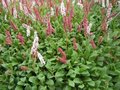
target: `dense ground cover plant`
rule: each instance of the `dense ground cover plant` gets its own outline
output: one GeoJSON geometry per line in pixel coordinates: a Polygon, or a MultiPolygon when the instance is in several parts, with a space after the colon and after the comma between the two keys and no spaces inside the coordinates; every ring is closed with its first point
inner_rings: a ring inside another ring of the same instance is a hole
{"type": "Polygon", "coordinates": [[[120,14],[119,16],[120,9],[118,5],[116,0],[80,0],[46,0],[10,0],[1,0],[0,7],[0,90],[62,90],[116,90],[120,90],[120,14]]]}

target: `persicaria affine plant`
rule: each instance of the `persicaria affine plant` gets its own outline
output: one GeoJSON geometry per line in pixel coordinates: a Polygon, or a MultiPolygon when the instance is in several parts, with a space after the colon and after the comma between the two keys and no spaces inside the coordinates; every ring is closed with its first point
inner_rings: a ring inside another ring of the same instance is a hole
{"type": "Polygon", "coordinates": [[[120,60],[120,18],[120,14],[119,1],[115,0],[0,0],[0,90],[120,90],[120,66],[119,68],[120,60]]]}

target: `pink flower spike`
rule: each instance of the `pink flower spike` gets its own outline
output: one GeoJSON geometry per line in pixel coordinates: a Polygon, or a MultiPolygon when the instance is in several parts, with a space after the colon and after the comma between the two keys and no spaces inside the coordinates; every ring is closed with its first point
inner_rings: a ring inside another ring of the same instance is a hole
{"type": "Polygon", "coordinates": [[[91,46],[95,49],[96,49],[96,45],[93,39],[90,41],[91,46]]]}
{"type": "Polygon", "coordinates": [[[63,48],[58,48],[58,50],[61,54],[63,56],[66,58],[66,54],[65,53],[62,49],[63,48]]]}
{"type": "Polygon", "coordinates": [[[2,0],[2,4],[4,8],[7,8],[8,6],[7,0],[2,0]]]}
{"type": "Polygon", "coordinates": [[[63,48],[58,48],[58,51],[61,53],[62,57],[58,58],[60,62],[64,63],[65,65],[67,62],[66,58],[67,60],[65,52],[61,49],[63,48]]]}
{"type": "Polygon", "coordinates": [[[17,36],[17,39],[19,39],[19,41],[21,44],[22,46],[24,43],[24,38],[20,32],[17,36]]]}
{"type": "Polygon", "coordinates": [[[76,50],[77,52],[78,48],[76,41],[76,38],[73,38],[73,44],[74,50],[76,50]]]}
{"type": "Polygon", "coordinates": [[[83,24],[83,20],[79,25],[77,29],[79,33],[80,32],[81,32],[83,24]]]}
{"type": "Polygon", "coordinates": [[[39,21],[41,21],[41,19],[38,9],[34,7],[33,9],[36,16],[36,19],[39,21]]]}
{"type": "Polygon", "coordinates": [[[68,21],[67,16],[64,16],[63,19],[64,31],[67,32],[68,21]]]}
{"type": "Polygon", "coordinates": [[[59,9],[57,5],[55,9],[56,15],[57,17],[59,14],[59,9]]]}
{"type": "Polygon", "coordinates": [[[5,43],[8,45],[11,45],[12,44],[12,40],[11,36],[10,31],[7,30],[5,31],[6,37],[5,43]]]}
{"type": "Polygon", "coordinates": [[[10,24],[12,28],[16,31],[18,30],[18,28],[14,23],[12,20],[10,20],[10,24]]]}
{"type": "Polygon", "coordinates": [[[35,0],[36,3],[39,7],[41,5],[41,1],[40,3],[39,0],[35,0]]]}
{"type": "Polygon", "coordinates": [[[23,8],[24,13],[27,17],[29,14],[29,12],[27,6],[24,5],[23,8]]]}
{"type": "Polygon", "coordinates": [[[48,36],[52,34],[53,32],[54,34],[54,29],[51,24],[49,20],[47,23],[47,28],[46,33],[48,36]]]}
{"type": "Polygon", "coordinates": [[[107,18],[109,18],[111,14],[112,6],[112,4],[110,3],[107,10],[107,18]]]}
{"type": "Polygon", "coordinates": [[[17,11],[15,7],[13,7],[12,10],[12,14],[14,18],[17,18],[18,14],[17,16],[17,11]]]}
{"type": "Polygon", "coordinates": [[[62,58],[58,58],[60,62],[62,62],[64,64],[68,63],[67,62],[65,58],[64,57],[62,58]]]}

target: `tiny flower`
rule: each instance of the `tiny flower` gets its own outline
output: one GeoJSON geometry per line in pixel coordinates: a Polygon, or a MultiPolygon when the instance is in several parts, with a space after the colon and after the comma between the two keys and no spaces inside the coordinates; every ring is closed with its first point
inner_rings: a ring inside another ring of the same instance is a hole
{"type": "Polygon", "coordinates": [[[113,6],[114,5],[117,3],[118,3],[118,7],[120,8],[120,1],[118,0],[111,0],[113,6]]]}
{"type": "MultiPolygon", "coordinates": [[[[119,9],[120,7],[120,1],[117,1],[118,3],[119,9]]],[[[112,0],[112,1],[116,1],[116,0],[112,0]]],[[[112,3],[114,4],[115,2],[112,3]]]]}
{"type": "Polygon", "coordinates": [[[36,2],[34,1],[32,1],[31,9],[32,8],[35,6],[36,2]]]}
{"type": "Polygon", "coordinates": [[[39,6],[42,4],[38,1],[40,0],[35,0],[36,4],[39,6]]]}
{"type": "Polygon", "coordinates": [[[72,30],[72,22],[73,12],[69,14],[71,15],[69,16],[64,16],[63,19],[64,29],[66,33],[67,29],[71,32],[72,30]]]}
{"type": "Polygon", "coordinates": [[[10,20],[10,24],[11,26],[15,31],[19,29],[18,28],[12,20],[10,20]]]}
{"type": "Polygon", "coordinates": [[[5,14],[4,20],[7,21],[7,15],[5,14]]]}
{"type": "Polygon", "coordinates": [[[54,10],[52,6],[51,9],[51,16],[54,16],[54,10]]]}
{"type": "Polygon", "coordinates": [[[101,8],[101,13],[103,18],[104,17],[106,12],[105,8],[101,8]]]}
{"type": "Polygon", "coordinates": [[[21,65],[20,70],[25,71],[29,70],[28,69],[28,67],[26,66],[22,66],[21,65]]]}
{"type": "Polygon", "coordinates": [[[94,6],[95,2],[94,0],[91,0],[89,4],[89,8],[92,8],[90,7],[94,6]]]}
{"type": "Polygon", "coordinates": [[[87,33],[88,35],[92,35],[93,34],[89,31],[91,31],[92,24],[91,22],[87,28],[87,33]]]}
{"type": "Polygon", "coordinates": [[[79,8],[83,8],[82,0],[78,0],[77,6],[78,5],[81,7],[79,8]]]}
{"type": "Polygon", "coordinates": [[[33,14],[29,14],[29,15],[34,22],[36,20],[36,16],[32,13],[33,14]]]}
{"type": "Polygon", "coordinates": [[[41,20],[41,19],[38,9],[34,7],[33,9],[37,20],[41,20]]]}
{"type": "Polygon", "coordinates": [[[83,22],[83,20],[79,25],[77,29],[79,33],[80,31],[81,33],[82,28],[83,24],[82,26],[83,22]]]}
{"type": "Polygon", "coordinates": [[[8,6],[8,4],[6,0],[2,0],[2,4],[4,8],[7,8],[8,6]]]}
{"type": "Polygon", "coordinates": [[[7,45],[11,45],[12,44],[12,40],[10,32],[9,32],[7,29],[5,33],[6,35],[6,40],[5,41],[7,45]]]}
{"type": "Polygon", "coordinates": [[[67,31],[68,21],[67,16],[64,16],[63,19],[64,29],[65,33],[67,31]]]}
{"type": "Polygon", "coordinates": [[[19,2],[19,7],[21,11],[23,11],[23,7],[22,2],[19,2]]]}
{"type": "Polygon", "coordinates": [[[73,0],[72,3],[73,7],[75,3],[75,0],[73,0]]]}
{"type": "Polygon", "coordinates": [[[13,7],[12,10],[12,14],[14,18],[17,18],[17,11],[15,7],[13,7]]]}
{"type": "Polygon", "coordinates": [[[87,17],[90,11],[91,5],[91,3],[87,0],[85,2],[84,0],[83,7],[84,15],[87,17]]]}
{"type": "Polygon", "coordinates": [[[101,35],[98,39],[98,43],[101,44],[103,40],[103,37],[101,35]]]}
{"type": "Polygon", "coordinates": [[[66,16],[66,8],[65,8],[63,0],[62,1],[60,7],[60,9],[61,15],[66,16]]]}
{"type": "Polygon", "coordinates": [[[102,7],[105,7],[105,0],[102,0],[102,7]]]}
{"type": "Polygon", "coordinates": [[[106,0],[106,5],[108,8],[109,4],[109,0],[106,0]]]}
{"type": "Polygon", "coordinates": [[[83,22],[84,31],[85,37],[88,33],[89,23],[87,17],[84,17],[83,22]]]}
{"type": "Polygon", "coordinates": [[[93,39],[90,41],[91,46],[95,49],[96,49],[96,45],[93,39]]]}
{"type": "Polygon", "coordinates": [[[68,18],[68,26],[70,33],[72,30],[72,17],[70,15],[68,18]]]}
{"type": "Polygon", "coordinates": [[[52,34],[53,32],[54,34],[54,29],[51,24],[49,19],[47,23],[47,28],[46,33],[48,36],[52,34]]]}
{"type": "Polygon", "coordinates": [[[26,28],[27,36],[28,38],[30,35],[30,31],[32,28],[32,27],[26,24],[22,24],[23,27],[26,28]]]}
{"type": "Polygon", "coordinates": [[[78,47],[76,42],[76,38],[73,38],[73,46],[76,51],[78,50],[78,47]]]}
{"type": "Polygon", "coordinates": [[[74,7],[72,7],[72,9],[70,11],[70,18],[71,20],[74,16],[74,7]]]}
{"type": "Polygon", "coordinates": [[[107,17],[103,18],[101,25],[101,27],[102,31],[106,32],[108,28],[108,24],[106,18],[107,17]]]}
{"type": "Polygon", "coordinates": [[[66,59],[66,55],[64,51],[63,52],[62,48],[58,48],[58,51],[61,53],[62,57],[58,58],[60,62],[64,63],[65,65],[67,63],[66,59]]]}
{"type": "Polygon", "coordinates": [[[17,39],[19,39],[19,41],[21,44],[22,46],[24,43],[24,38],[20,32],[17,36],[17,39]]]}
{"type": "Polygon", "coordinates": [[[36,31],[34,33],[34,39],[33,44],[31,50],[31,54],[36,57],[37,53],[37,51],[39,43],[38,44],[39,39],[36,31]]]}
{"type": "Polygon", "coordinates": [[[109,18],[111,14],[112,6],[112,4],[110,3],[107,10],[107,18],[109,18]]]}
{"type": "Polygon", "coordinates": [[[23,11],[26,16],[30,15],[29,14],[29,12],[27,6],[24,5],[23,7],[23,11]]]}
{"type": "Polygon", "coordinates": [[[40,54],[42,53],[37,52],[37,56],[40,61],[42,65],[45,65],[45,60],[44,60],[42,55],[40,54]]]}
{"type": "Polygon", "coordinates": [[[55,9],[56,15],[57,17],[59,13],[59,9],[57,5],[55,9]]]}
{"type": "Polygon", "coordinates": [[[66,64],[67,62],[65,57],[61,57],[63,58],[58,58],[60,62],[66,64]]]}
{"type": "Polygon", "coordinates": [[[70,8],[70,0],[67,0],[66,5],[66,12],[68,12],[70,8]]]}

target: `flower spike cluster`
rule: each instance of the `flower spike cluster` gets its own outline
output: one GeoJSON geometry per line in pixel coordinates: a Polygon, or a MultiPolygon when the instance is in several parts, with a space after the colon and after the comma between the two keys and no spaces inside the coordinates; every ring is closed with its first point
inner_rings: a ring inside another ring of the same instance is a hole
{"type": "Polygon", "coordinates": [[[65,65],[67,62],[67,60],[65,52],[61,49],[63,48],[58,48],[58,51],[61,53],[62,57],[58,58],[60,62],[64,63],[65,65]]]}
{"type": "Polygon", "coordinates": [[[38,52],[38,48],[39,44],[38,42],[39,40],[36,30],[34,33],[34,39],[33,44],[31,50],[31,55],[36,58],[37,56],[43,66],[45,64],[45,62],[42,55],[38,52]]]}

